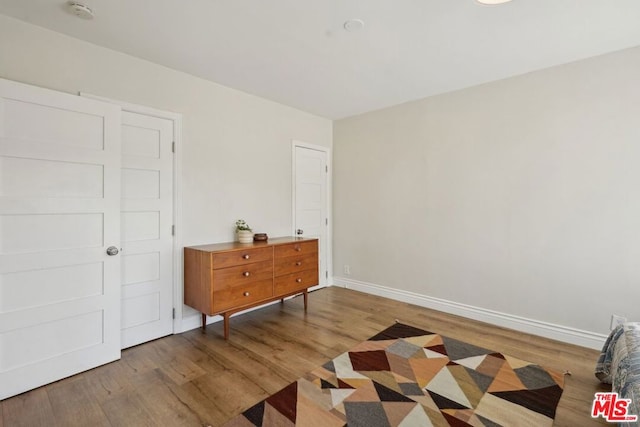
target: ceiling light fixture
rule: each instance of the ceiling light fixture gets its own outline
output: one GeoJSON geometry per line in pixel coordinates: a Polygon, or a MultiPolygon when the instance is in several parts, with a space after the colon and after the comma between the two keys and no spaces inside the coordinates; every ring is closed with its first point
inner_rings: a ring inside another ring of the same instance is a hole
{"type": "Polygon", "coordinates": [[[512,1],[510,0],[476,0],[476,2],[485,5],[496,5],[506,3],[512,1]]]}
{"type": "Polygon", "coordinates": [[[360,19],[350,19],[345,22],[343,26],[345,30],[349,32],[353,32],[361,30],[365,26],[364,22],[360,19]]]}
{"type": "Polygon", "coordinates": [[[82,3],[74,1],[69,1],[68,5],[70,13],[71,13],[83,19],[89,20],[94,18],[94,14],[91,8],[82,3]]]}

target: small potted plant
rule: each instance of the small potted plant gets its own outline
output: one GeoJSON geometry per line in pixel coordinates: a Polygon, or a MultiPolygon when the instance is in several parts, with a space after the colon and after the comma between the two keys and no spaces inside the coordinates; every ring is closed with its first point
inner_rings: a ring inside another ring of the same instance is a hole
{"type": "Polygon", "coordinates": [[[252,230],[248,224],[244,220],[240,219],[236,221],[236,232],[238,239],[238,243],[253,243],[253,234],[252,230]]]}

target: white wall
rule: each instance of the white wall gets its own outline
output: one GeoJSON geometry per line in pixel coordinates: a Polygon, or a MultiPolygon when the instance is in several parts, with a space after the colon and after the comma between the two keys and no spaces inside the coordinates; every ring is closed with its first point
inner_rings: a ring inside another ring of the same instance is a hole
{"type": "Polygon", "coordinates": [[[0,15],[0,77],[75,94],[80,91],[183,114],[182,180],[183,210],[183,243],[187,245],[233,239],[233,225],[236,219],[243,218],[256,229],[274,236],[291,234],[291,141],[295,139],[325,146],[332,146],[332,121],[142,60],[34,26],[0,15]]]}
{"type": "Polygon", "coordinates": [[[183,236],[185,245],[233,239],[233,225],[236,219],[244,218],[256,229],[274,236],[291,234],[291,141],[295,139],[329,147],[332,140],[332,121],[316,116],[139,59],[34,26],[0,15],[0,77],[75,94],[80,91],[183,114],[183,236]]]}
{"type": "Polygon", "coordinates": [[[640,321],[640,83],[640,47],[349,118],[334,123],[334,275],[365,285],[379,285],[406,295],[427,296],[480,308],[598,334],[607,333],[612,312],[640,321]],[[350,265],[351,276],[344,275],[343,265],[350,265]]]}
{"type": "Polygon", "coordinates": [[[266,232],[271,236],[290,235],[292,227],[291,188],[291,145],[293,139],[324,146],[332,145],[332,121],[250,95],[145,61],[0,15],[0,77],[74,94],[79,91],[183,114],[182,179],[182,222],[180,226],[184,245],[233,240],[234,221],[243,217],[257,232],[266,232]]]}

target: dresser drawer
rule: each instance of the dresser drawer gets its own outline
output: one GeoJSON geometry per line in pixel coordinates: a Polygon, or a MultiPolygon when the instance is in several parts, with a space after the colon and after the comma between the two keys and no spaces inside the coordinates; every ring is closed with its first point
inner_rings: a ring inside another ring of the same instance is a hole
{"type": "Polygon", "coordinates": [[[242,285],[216,291],[213,296],[213,311],[217,313],[229,309],[239,307],[269,298],[273,296],[273,282],[271,278],[266,280],[256,281],[242,285]]]}
{"type": "Polygon", "coordinates": [[[318,254],[318,244],[317,239],[313,241],[304,241],[275,246],[275,256],[276,258],[310,254],[318,254]]]}
{"type": "Polygon", "coordinates": [[[318,265],[318,259],[316,254],[310,253],[303,255],[293,256],[275,259],[275,276],[279,276],[316,268],[318,265]]]}
{"type": "Polygon", "coordinates": [[[269,261],[257,262],[240,266],[231,267],[213,270],[213,283],[212,287],[215,292],[225,289],[251,283],[251,282],[272,279],[273,275],[273,263],[270,259],[269,261]]]}
{"type": "Polygon", "coordinates": [[[284,276],[276,277],[274,283],[274,292],[275,296],[294,292],[318,285],[319,281],[318,270],[317,265],[315,268],[295,273],[289,274],[284,276]]]}
{"type": "Polygon", "coordinates": [[[273,251],[272,247],[265,247],[263,248],[248,248],[244,250],[237,250],[212,254],[212,268],[217,269],[248,264],[256,262],[271,260],[273,259],[273,251]]]}

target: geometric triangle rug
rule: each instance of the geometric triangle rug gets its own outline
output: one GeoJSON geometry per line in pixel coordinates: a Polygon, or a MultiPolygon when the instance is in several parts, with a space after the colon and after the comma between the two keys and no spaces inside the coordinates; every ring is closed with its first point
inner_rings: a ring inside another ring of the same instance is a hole
{"type": "Polygon", "coordinates": [[[482,427],[505,426],[551,426],[563,391],[564,379],[563,374],[525,361],[400,323],[396,323],[260,402],[226,423],[223,427],[281,426],[356,427],[473,426],[482,427]]]}

